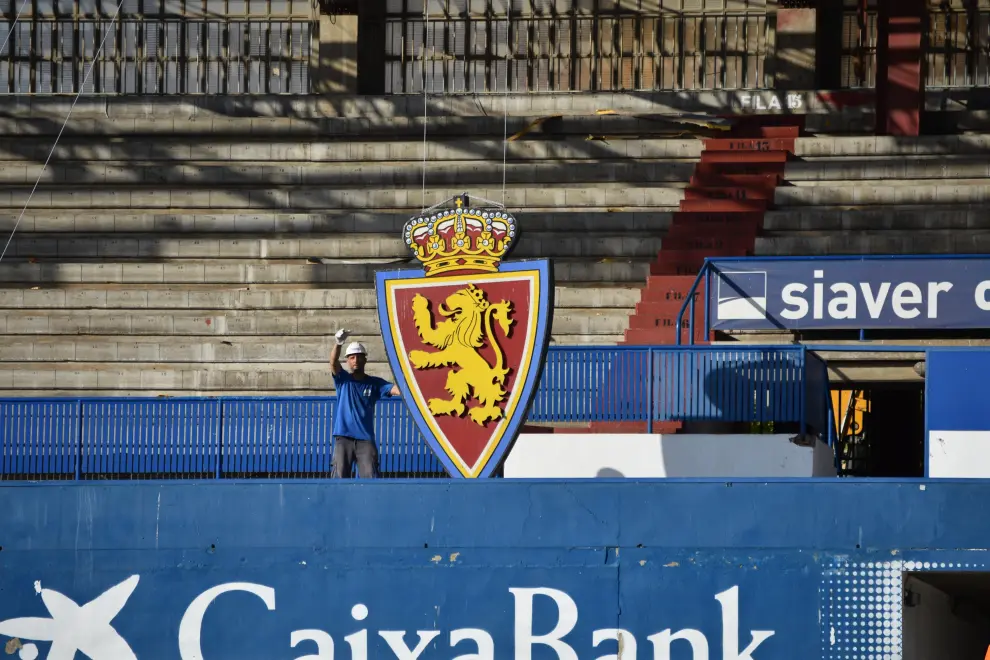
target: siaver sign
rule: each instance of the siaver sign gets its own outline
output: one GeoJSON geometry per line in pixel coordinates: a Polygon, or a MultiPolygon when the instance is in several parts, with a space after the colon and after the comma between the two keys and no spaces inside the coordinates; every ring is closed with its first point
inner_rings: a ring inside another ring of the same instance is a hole
{"type": "MultiPolygon", "coordinates": [[[[275,656],[303,660],[394,658],[398,660],[449,658],[456,660],[493,660],[497,658],[578,660],[592,657],[605,660],[645,657],[668,660],[672,655],[700,660],[756,660],[768,654],[758,652],[776,632],[772,630],[740,630],[739,586],[716,593],[710,603],[720,620],[715,640],[698,628],[659,628],[642,638],[620,626],[615,609],[610,614],[603,601],[589,615],[603,625],[583,635],[575,631],[579,618],[579,606],[567,591],[546,587],[510,587],[494,600],[504,599],[505,624],[511,647],[497,646],[493,632],[477,625],[444,629],[439,620],[440,605],[427,608],[437,613],[428,629],[375,629],[371,608],[361,601],[351,605],[348,616],[325,619],[325,627],[297,627],[276,616],[282,596],[270,584],[250,582],[227,582],[212,586],[195,595],[182,610],[177,629],[166,634],[181,660],[208,660],[235,656],[229,652],[204,651],[204,639],[215,636],[218,628],[241,628],[244,634],[260,628],[282,640],[282,650],[275,656]]],[[[150,656],[137,651],[114,624],[139,585],[140,575],[132,575],[81,605],[57,590],[34,585],[49,616],[22,616],[0,620],[0,634],[12,638],[6,645],[8,655],[17,652],[21,660],[35,660],[48,643],[48,659],[70,660],[80,653],[93,660],[135,660],[142,657],[174,657],[159,642],[150,656]]],[[[160,627],[168,627],[169,615],[159,606],[153,614],[160,627]]],[[[327,606],[314,610],[329,615],[327,606]]],[[[255,657],[270,657],[261,652],[255,657]]]]}
{"type": "Polygon", "coordinates": [[[930,258],[909,257],[813,257],[794,259],[716,259],[709,262],[709,308],[712,330],[910,329],[969,329],[990,327],[990,257],[956,257],[930,258]]]}

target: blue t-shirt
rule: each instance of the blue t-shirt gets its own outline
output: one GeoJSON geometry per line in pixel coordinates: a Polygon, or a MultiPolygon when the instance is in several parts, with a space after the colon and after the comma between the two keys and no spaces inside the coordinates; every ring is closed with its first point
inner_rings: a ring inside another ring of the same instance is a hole
{"type": "Polygon", "coordinates": [[[341,368],[334,377],[337,397],[337,406],[333,421],[333,436],[344,436],[360,440],[375,440],[374,423],[374,411],[377,401],[390,396],[392,384],[381,378],[366,375],[362,380],[355,379],[352,374],[341,368]]]}

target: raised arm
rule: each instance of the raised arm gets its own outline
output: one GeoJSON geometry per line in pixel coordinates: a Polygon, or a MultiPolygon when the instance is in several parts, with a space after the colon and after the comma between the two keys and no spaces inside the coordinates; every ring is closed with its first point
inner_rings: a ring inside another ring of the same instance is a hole
{"type": "Polygon", "coordinates": [[[330,351],[329,361],[332,374],[335,376],[340,372],[341,368],[339,360],[341,350],[343,345],[350,333],[346,330],[342,329],[335,334],[335,341],[330,351]]]}

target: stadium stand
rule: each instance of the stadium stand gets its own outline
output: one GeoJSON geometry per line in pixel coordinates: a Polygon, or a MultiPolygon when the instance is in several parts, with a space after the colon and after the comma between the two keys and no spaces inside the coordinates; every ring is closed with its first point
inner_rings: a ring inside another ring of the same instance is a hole
{"type": "MultiPolygon", "coordinates": [[[[329,335],[344,324],[366,340],[373,354],[370,372],[387,375],[372,286],[374,270],[407,265],[410,256],[400,240],[401,226],[422,205],[423,147],[421,116],[374,118],[363,106],[348,111],[349,116],[302,119],[265,117],[242,106],[234,117],[186,103],[136,104],[113,100],[76,109],[0,267],[0,388],[9,395],[160,395],[325,393],[333,388],[326,362],[329,335]],[[388,124],[393,135],[381,140],[376,126],[388,124]]],[[[555,344],[620,343],[671,218],[683,196],[702,146],[695,138],[624,139],[624,135],[589,141],[582,121],[572,122],[571,134],[548,137],[537,129],[507,144],[505,204],[518,216],[526,238],[512,257],[554,257],[558,284],[553,339],[555,344]]],[[[477,108],[449,121],[439,116],[429,124],[425,201],[428,206],[462,191],[501,202],[503,117],[486,118],[477,108]]],[[[0,161],[0,229],[10,231],[47,157],[66,105],[61,102],[2,105],[0,161]]],[[[526,131],[534,119],[524,112],[512,117],[510,130],[526,131]]],[[[328,112],[315,101],[299,102],[295,114],[328,112]]]]}
{"type": "Polygon", "coordinates": [[[990,134],[966,134],[904,138],[880,136],[826,137],[797,139],[794,159],[785,166],[782,185],[774,195],[775,208],[766,214],[763,235],[755,241],[758,255],[987,253],[987,219],[979,210],[990,198],[990,172],[986,161],[990,150],[990,134]]]}

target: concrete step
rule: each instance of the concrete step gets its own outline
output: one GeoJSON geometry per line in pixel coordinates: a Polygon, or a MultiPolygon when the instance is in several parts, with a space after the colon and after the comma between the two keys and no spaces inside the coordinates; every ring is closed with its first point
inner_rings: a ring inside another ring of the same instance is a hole
{"type": "MultiPolygon", "coordinates": [[[[333,342],[332,335],[321,338],[295,338],[287,342],[284,336],[252,337],[233,337],[224,340],[194,337],[152,336],[138,337],[89,336],[85,337],[44,336],[30,339],[5,337],[0,349],[0,362],[63,362],[78,365],[84,363],[89,366],[111,366],[115,363],[150,362],[157,363],[175,363],[200,362],[206,365],[235,364],[242,366],[257,363],[326,363],[333,342]]],[[[623,338],[621,333],[585,336],[554,335],[554,345],[615,345],[623,338]]],[[[380,336],[359,335],[354,337],[366,345],[371,361],[387,362],[383,341],[380,336]]]]}
{"type": "MultiPolygon", "coordinates": [[[[351,188],[314,188],[307,186],[272,187],[258,184],[201,186],[170,184],[162,187],[149,184],[101,186],[54,184],[39,187],[29,201],[32,208],[55,208],[76,210],[145,209],[166,209],[180,212],[186,209],[247,209],[293,211],[333,209],[389,210],[413,213],[461,193],[463,189],[427,187],[424,194],[422,188],[397,189],[351,188]]],[[[604,210],[610,208],[656,208],[670,211],[682,200],[684,183],[670,183],[653,186],[630,186],[623,184],[603,184],[576,186],[531,184],[509,186],[503,191],[502,187],[482,188],[469,191],[472,195],[500,202],[517,212],[574,208],[589,210],[604,210]]],[[[0,208],[21,210],[27,204],[31,189],[11,186],[0,189],[0,208]]]]}
{"type": "Polygon", "coordinates": [[[888,254],[990,254],[990,231],[973,231],[961,232],[948,231],[876,232],[807,233],[797,235],[763,237],[757,238],[756,255],[888,254]]]}
{"type": "MultiPolygon", "coordinates": [[[[372,140],[343,136],[336,139],[276,139],[235,134],[225,138],[204,136],[107,139],[101,136],[65,136],[57,143],[51,162],[78,161],[89,165],[123,163],[134,161],[209,162],[252,164],[307,163],[333,163],[382,164],[400,162],[421,166],[424,159],[424,144],[421,131],[418,138],[399,140],[372,140]]],[[[426,167],[445,161],[483,163],[501,168],[503,158],[512,161],[536,161],[622,159],[697,160],[702,152],[701,141],[688,139],[617,139],[605,141],[574,138],[521,140],[504,142],[500,131],[499,137],[427,139],[425,150],[426,167]]],[[[0,160],[45,163],[55,140],[45,137],[0,140],[0,160]]]]}
{"type": "MultiPolygon", "coordinates": [[[[164,235],[190,232],[259,233],[318,233],[346,232],[391,234],[399,236],[411,215],[405,214],[346,211],[335,213],[239,213],[235,210],[217,210],[183,213],[132,213],[127,211],[87,212],[34,212],[30,209],[21,218],[17,232],[124,233],[158,232],[164,235]]],[[[672,213],[663,211],[582,211],[514,214],[524,233],[544,231],[593,233],[610,232],[663,233],[670,225],[672,213]]],[[[0,231],[10,231],[18,220],[19,212],[0,213],[0,231]]]]}
{"type": "Polygon", "coordinates": [[[847,185],[866,180],[885,180],[891,185],[915,185],[915,180],[934,179],[977,179],[990,177],[990,164],[986,157],[964,156],[915,156],[903,155],[894,157],[856,158],[833,158],[788,162],[785,169],[784,179],[794,184],[809,182],[827,182],[831,185],[847,185]]]}
{"type": "MultiPolygon", "coordinates": [[[[295,259],[313,257],[336,259],[374,259],[407,260],[412,257],[409,249],[398,233],[384,236],[378,234],[288,235],[271,239],[239,235],[204,234],[193,238],[174,238],[153,233],[103,235],[99,234],[62,236],[55,238],[35,233],[17,233],[6,253],[10,257],[60,258],[65,259],[102,257],[108,259],[213,259],[228,260],[251,259],[295,259]]],[[[527,232],[512,253],[513,258],[580,257],[648,258],[656,256],[662,246],[660,237],[624,235],[578,234],[563,232],[527,232]]]]}
{"type": "MultiPolygon", "coordinates": [[[[201,395],[202,391],[233,390],[251,390],[282,391],[286,394],[317,390],[331,395],[334,390],[328,363],[324,360],[319,362],[209,363],[195,362],[162,364],[157,361],[97,364],[26,361],[0,363],[0,391],[35,392],[35,397],[50,390],[100,390],[112,395],[117,390],[149,390],[170,392],[174,395],[201,395]]],[[[366,373],[391,380],[392,375],[386,362],[369,361],[366,366],[366,373]]]]}
{"type": "MultiPolygon", "coordinates": [[[[386,265],[380,264],[270,264],[218,263],[214,261],[185,260],[181,263],[107,263],[103,261],[61,261],[57,263],[24,263],[12,262],[5,258],[0,265],[0,283],[105,283],[236,284],[270,284],[279,283],[306,284],[321,288],[325,284],[368,286],[374,282],[375,272],[386,265]]],[[[587,283],[642,283],[649,272],[650,260],[609,260],[590,261],[587,257],[574,260],[554,260],[555,281],[561,284],[577,285],[587,283]]],[[[389,264],[393,267],[404,267],[408,262],[389,264]]]]}
{"type": "MultiPolygon", "coordinates": [[[[388,117],[379,115],[362,117],[326,117],[306,119],[283,117],[234,117],[215,115],[196,115],[176,120],[172,118],[157,119],[78,115],[73,110],[62,136],[141,137],[200,136],[214,138],[229,135],[303,140],[332,138],[353,139],[358,136],[372,140],[393,139],[414,139],[423,135],[424,123],[430,138],[490,136],[497,139],[522,133],[528,139],[550,136],[572,136],[583,139],[590,135],[625,136],[632,137],[653,136],[677,139],[694,129],[673,116],[663,120],[630,116],[614,116],[568,115],[533,126],[541,117],[532,115],[510,116],[506,122],[501,112],[492,116],[445,116],[438,120],[436,116],[388,117]]],[[[13,138],[57,135],[66,115],[55,118],[32,116],[0,117],[0,135],[13,138]]],[[[700,129],[697,134],[704,135],[707,131],[700,129]]]]}
{"type": "Polygon", "coordinates": [[[924,136],[907,138],[894,136],[859,136],[800,138],[796,141],[794,154],[799,157],[846,156],[880,156],[937,155],[990,154],[990,134],[967,134],[960,135],[924,136]]]}
{"type": "MultiPolygon", "coordinates": [[[[97,162],[87,164],[53,163],[43,170],[42,165],[19,162],[0,163],[0,185],[32,185],[40,179],[42,184],[90,184],[103,185],[138,184],[241,185],[254,182],[266,187],[287,185],[388,187],[393,186],[421,186],[424,165],[418,161],[367,164],[362,162],[265,164],[257,163],[238,165],[181,161],[102,164],[97,162]]],[[[619,182],[630,183],[685,182],[693,171],[693,162],[610,161],[596,162],[565,160],[543,160],[536,162],[508,162],[505,167],[494,160],[488,161],[469,160],[432,162],[426,165],[427,182],[432,186],[441,185],[467,187],[478,185],[489,186],[504,179],[510,185],[540,183],[551,184],[600,183],[619,182]]]]}
{"type": "MultiPolygon", "coordinates": [[[[83,117],[141,118],[180,123],[203,118],[292,118],[306,121],[329,117],[378,118],[390,120],[429,117],[439,124],[447,117],[483,116],[508,117],[593,116],[606,109],[619,115],[640,114],[666,115],[692,113],[707,108],[714,114],[736,100],[722,90],[660,90],[656,91],[544,92],[515,92],[507,94],[451,94],[424,96],[423,94],[367,95],[346,94],[210,96],[83,96],[74,107],[73,114],[83,117]]],[[[70,96],[39,96],[0,97],[0,116],[63,119],[72,105],[70,96]]],[[[805,112],[835,114],[835,110],[827,100],[810,99],[805,112]]],[[[701,115],[711,123],[717,120],[711,115],[701,115]]]]}
{"type": "Polygon", "coordinates": [[[806,231],[895,230],[909,231],[920,230],[939,230],[990,229],[990,217],[983,206],[961,205],[941,205],[864,207],[851,209],[845,207],[833,208],[794,208],[768,211],[764,220],[764,230],[771,232],[806,231]]]}
{"type": "MultiPolygon", "coordinates": [[[[373,288],[315,289],[287,289],[261,285],[249,288],[214,285],[130,285],[120,288],[75,287],[0,289],[0,308],[27,310],[141,310],[149,309],[160,310],[190,309],[203,310],[317,310],[326,314],[331,310],[377,310],[376,294],[373,288]]],[[[640,301],[640,288],[626,287],[585,287],[555,286],[555,308],[559,310],[588,308],[598,311],[631,309],[640,301]]]]}
{"type": "MultiPolygon", "coordinates": [[[[185,310],[147,308],[136,310],[74,310],[70,311],[24,310],[7,308],[0,319],[0,333],[11,335],[108,335],[152,336],[159,335],[229,337],[261,336],[290,337],[328,337],[344,326],[359,336],[380,336],[381,332],[376,309],[308,310],[213,310],[207,309],[185,310]]],[[[553,317],[552,331],[555,336],[586,335],[621,335],[626,329],[631,309],[612,308],[599,310],[590,308],[569,309],[557,307],[553,317]]]]}
{"type": "Polygon", "coordinates": [[[990,179],[956,180],[947,183],[933,184],[926,180],[919,180],[910,185],[891,186],[888,182],[879,181],[875,182],[861,181],[854,185],[841,186],[825,185],[810,187],[781,187],[776,189],[774,202],[778,207],[797,206],[871,205],[912,204],[946,204],[955,203],[968,204],[985,203],[990,200],[990,179]]]}

